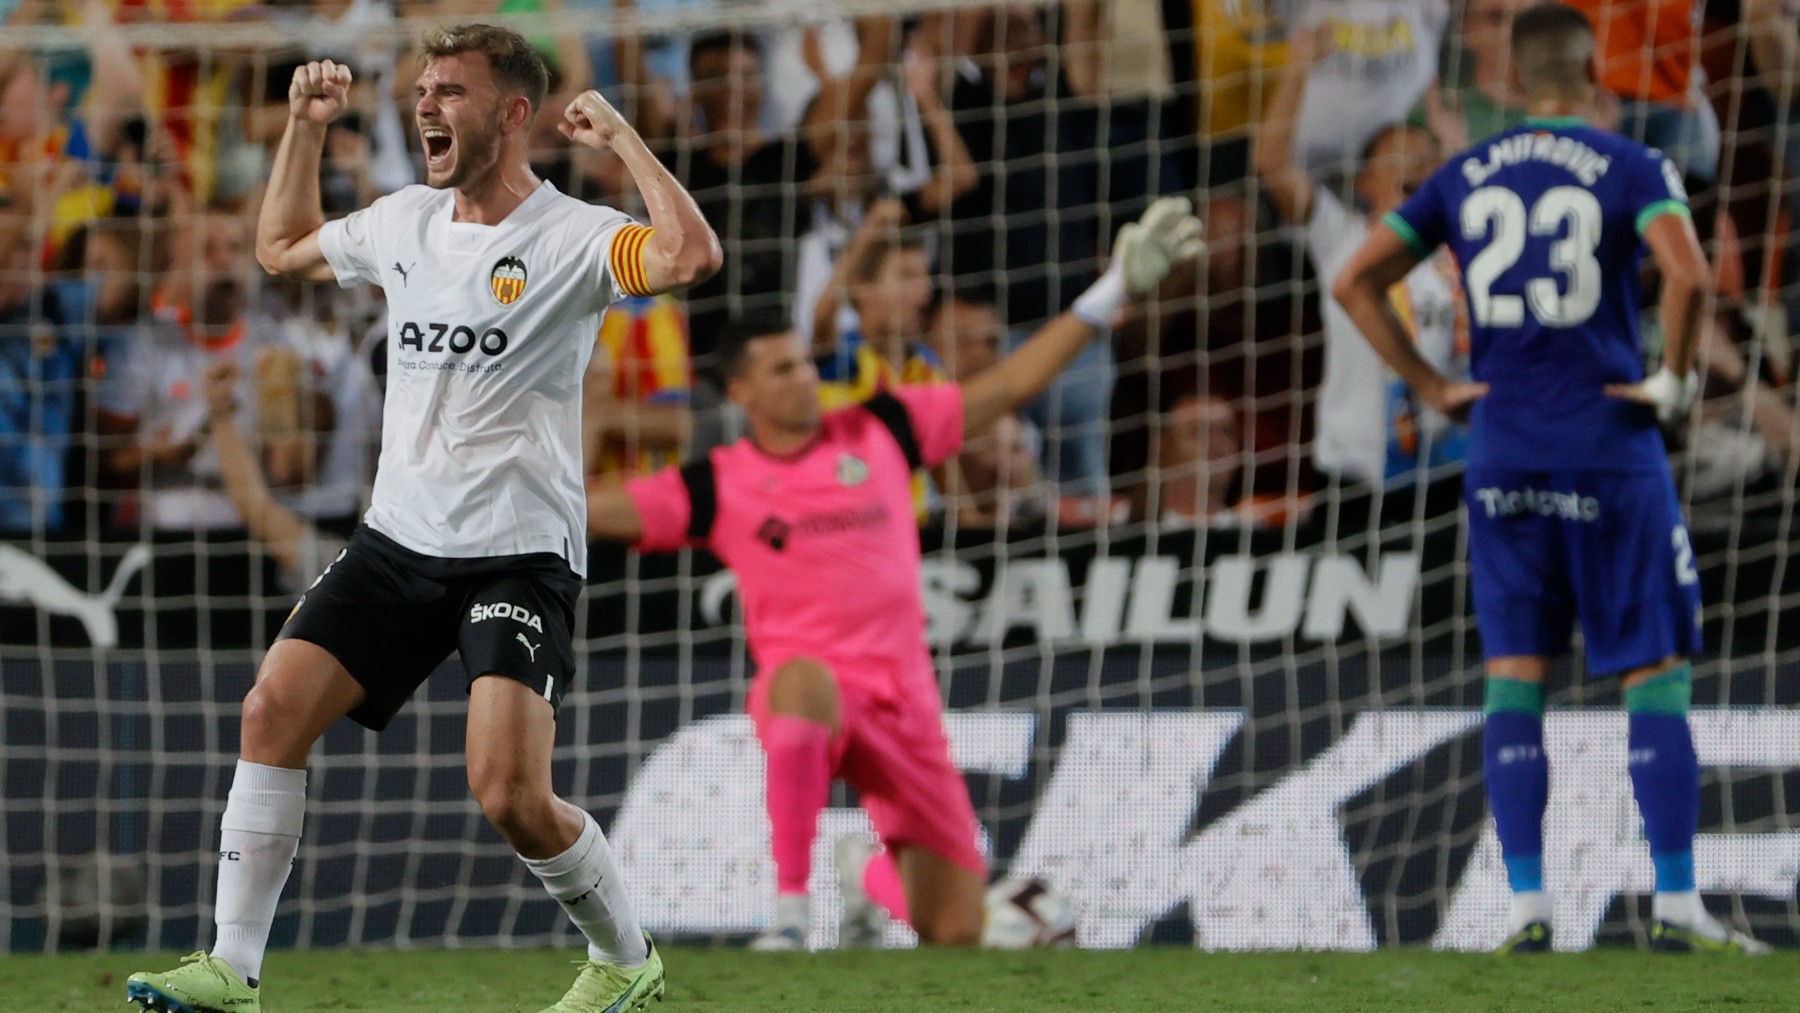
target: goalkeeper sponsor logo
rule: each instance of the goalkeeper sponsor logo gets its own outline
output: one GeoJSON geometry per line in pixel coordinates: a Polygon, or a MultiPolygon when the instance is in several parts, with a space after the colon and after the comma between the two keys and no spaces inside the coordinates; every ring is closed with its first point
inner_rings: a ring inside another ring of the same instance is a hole
{"type": "MultiPolygon", "coordinates": [[[[1303,758],[1257,772],[1247,793],[1242,756],[1257,754],[1252,714],[1242,709],[1071,710],[1059,734],[1032,709],[950,711],[943,724],[959,769],[977,776],[1042,785],[1005,867],[1013,877],[1040,879],[1070,897],[1078,914],[1078,940],[1084,947],[1129,947],[1176,921],[1188,923],[1196,945],[1213,950],[1290,949],[1367,950],[1394,939],[1389,877],[1401,875],[1409,854],[1375,856],[1369,849],[1430,855],[1443,900],[1407,916],[1425,923],[1413,939],[1446,950],[1491,951],[1506,933],[1510,896],[1492,822],[1480,817],[1470,826],[1470,843],[1449,848],[1435,835],[1374,839],[1394,826],[1369,827],[1368,802],[1441,777],[1445,758],[1479,743],[1480,710],[1404,708],[1351,714],[1339,735],[1303,758]],[[1045,742],[1060,746],[1045,762],[1045,742]]],[[[772,898],[760,751],[749,718],[731,714],[687,724],[655,750],[634,777],[609,837],[637,891],[638,913],[652,932],[748,932],[766,923],[772,898]]],[[[1620,830],[1638,825],[1627,764],[1627,715],[1599,710],[1547,714],[1544,748],[1554,769],[1546,826],[1546,885],[1555,902],[1558,948],[1586,949],[1615,898],[1652,892],[1655,874],[1643,835],[1620,830]]],[[[1791,901],[1800,872],[1800,831],[1773,827],[1762,833],[1701,833],[1696,842],[1699,889],[1791,901]]],[[[1800,767],[1800,715],[1784,709],[1697,708],[1691,715],[1700,764],[1750,773],[1800,767]]],[[[815,882],[830,874],[831,839],[869,829],[859,809],[829,809],[822,815],[815,882]]],[[[1478,777],[1447,798],[1417,802],[1421,813],[1481,805],[1478,777]]]]}
{"type": "MultiPolygon", "coordinates": [[[[829,536],[849,533],[882,526],[889,521],[890,512],[885,502],[878,501],[841,510],[804,516],[791,523],[774,516],[769,517],[757,528],[756,537],[775,551],[784,551],[795,534],[810,536],[829,536]]],[[[843,465],[840,461],[840,478],[843,473],[843,465]]]]}
{"type": "Polygon", "coordinates": [[[493,604],[477,604],[470,606],[469,623],[479,623],[494,619],[509,619],[522,624],[540,633],[544,632],[541,617],[522,606],[504,602],[493,604]]]}

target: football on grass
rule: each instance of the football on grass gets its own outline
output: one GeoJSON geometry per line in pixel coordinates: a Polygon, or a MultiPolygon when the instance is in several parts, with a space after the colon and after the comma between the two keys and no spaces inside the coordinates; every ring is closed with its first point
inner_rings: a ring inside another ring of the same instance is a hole
{"type": "Polygon", "coordinates": [[[992,949],[1025,949],[1035,947],[1071,947],[1076,942],[1076,916],[1073,903],[1066,897],[1039,879],[1004,877],[990,887],[986,899],[986,919],[982,941],[983,946],[992,949]]]}

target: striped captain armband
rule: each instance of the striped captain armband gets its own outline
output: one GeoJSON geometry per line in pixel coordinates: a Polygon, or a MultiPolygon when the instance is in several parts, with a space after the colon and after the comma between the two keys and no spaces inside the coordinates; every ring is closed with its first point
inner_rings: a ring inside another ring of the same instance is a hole
{"type": "Polygon", "coordinates": [[[613,238],[609,254],[609,267],[621,291],[632,297],[648,297],[656,294],[650,286],[644,261],[644,252],[647,244],[654,233],[653,229],[640,225],[632,224],[621,227],[613,238]]]}

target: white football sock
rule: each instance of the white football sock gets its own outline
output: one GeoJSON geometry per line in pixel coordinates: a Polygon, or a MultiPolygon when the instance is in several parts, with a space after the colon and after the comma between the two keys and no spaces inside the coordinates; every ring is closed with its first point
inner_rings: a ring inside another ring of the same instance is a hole
{"type": "Polygon", "coordinates": [[[1666,921],[1712,939],[1721,940],[1728,938],[1729,932],[1725,925],[1712,917],[1706,910],[1697,890],[1676,892],[1657,892],[1653,899],[1653,918],[1660,921],[1666,921]]]}
{"type": "Polygon", "coordinates": [[[790,927],[799,929],[804,935],[810,930],[810,913],[809,894],[779,894],[776,900],[776,911],[773,926],[777,930],[790,927]]]}
{"type": "Polygon", "coordinates": [[[1513,893],[1511,905],[1511,930],[1516,933],[1534,921],[1541,921],[1549,924],[1552,920],[1553,906],[1547,893],[1540,890],[1513,893]]]}
{"type": "Polygon", "coordinates": [[[228,963],[250,985],[258,982],[278,899],[292,868],[302,830],[305,800],[306,770],[268,766],[239,760],[222,819],[215,909],[216,941],[211,955],[228,963]]]}
{"type": "Polygon", "coordinates": [[[648,959],[648,948],[627,896],[622,879],[605,836],[591,814],[583,813],[585,827],[575,843],[565,852],[546,860],[521,859],[588,939],[589,959],[631,968],[642,966],[648,959]]]}

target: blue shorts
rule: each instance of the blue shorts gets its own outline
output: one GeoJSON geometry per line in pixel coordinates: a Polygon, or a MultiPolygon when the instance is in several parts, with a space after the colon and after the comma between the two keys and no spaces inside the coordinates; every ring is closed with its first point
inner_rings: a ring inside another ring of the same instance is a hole
{"type": "Polygon", "coordinates": [[[1468,547],[1475,612],[1486,658],[1517,655],[1555,657],[1567,651],[1574,620],[1580,618],[1590,675],[1612,675],[1649,665],[1673,655],[1694,656],[1702,649],[1698,572],[1669,473],[1613,473],[1472,468],[1465,474],[1464,497],[1468,512],[1468,547]]]}

